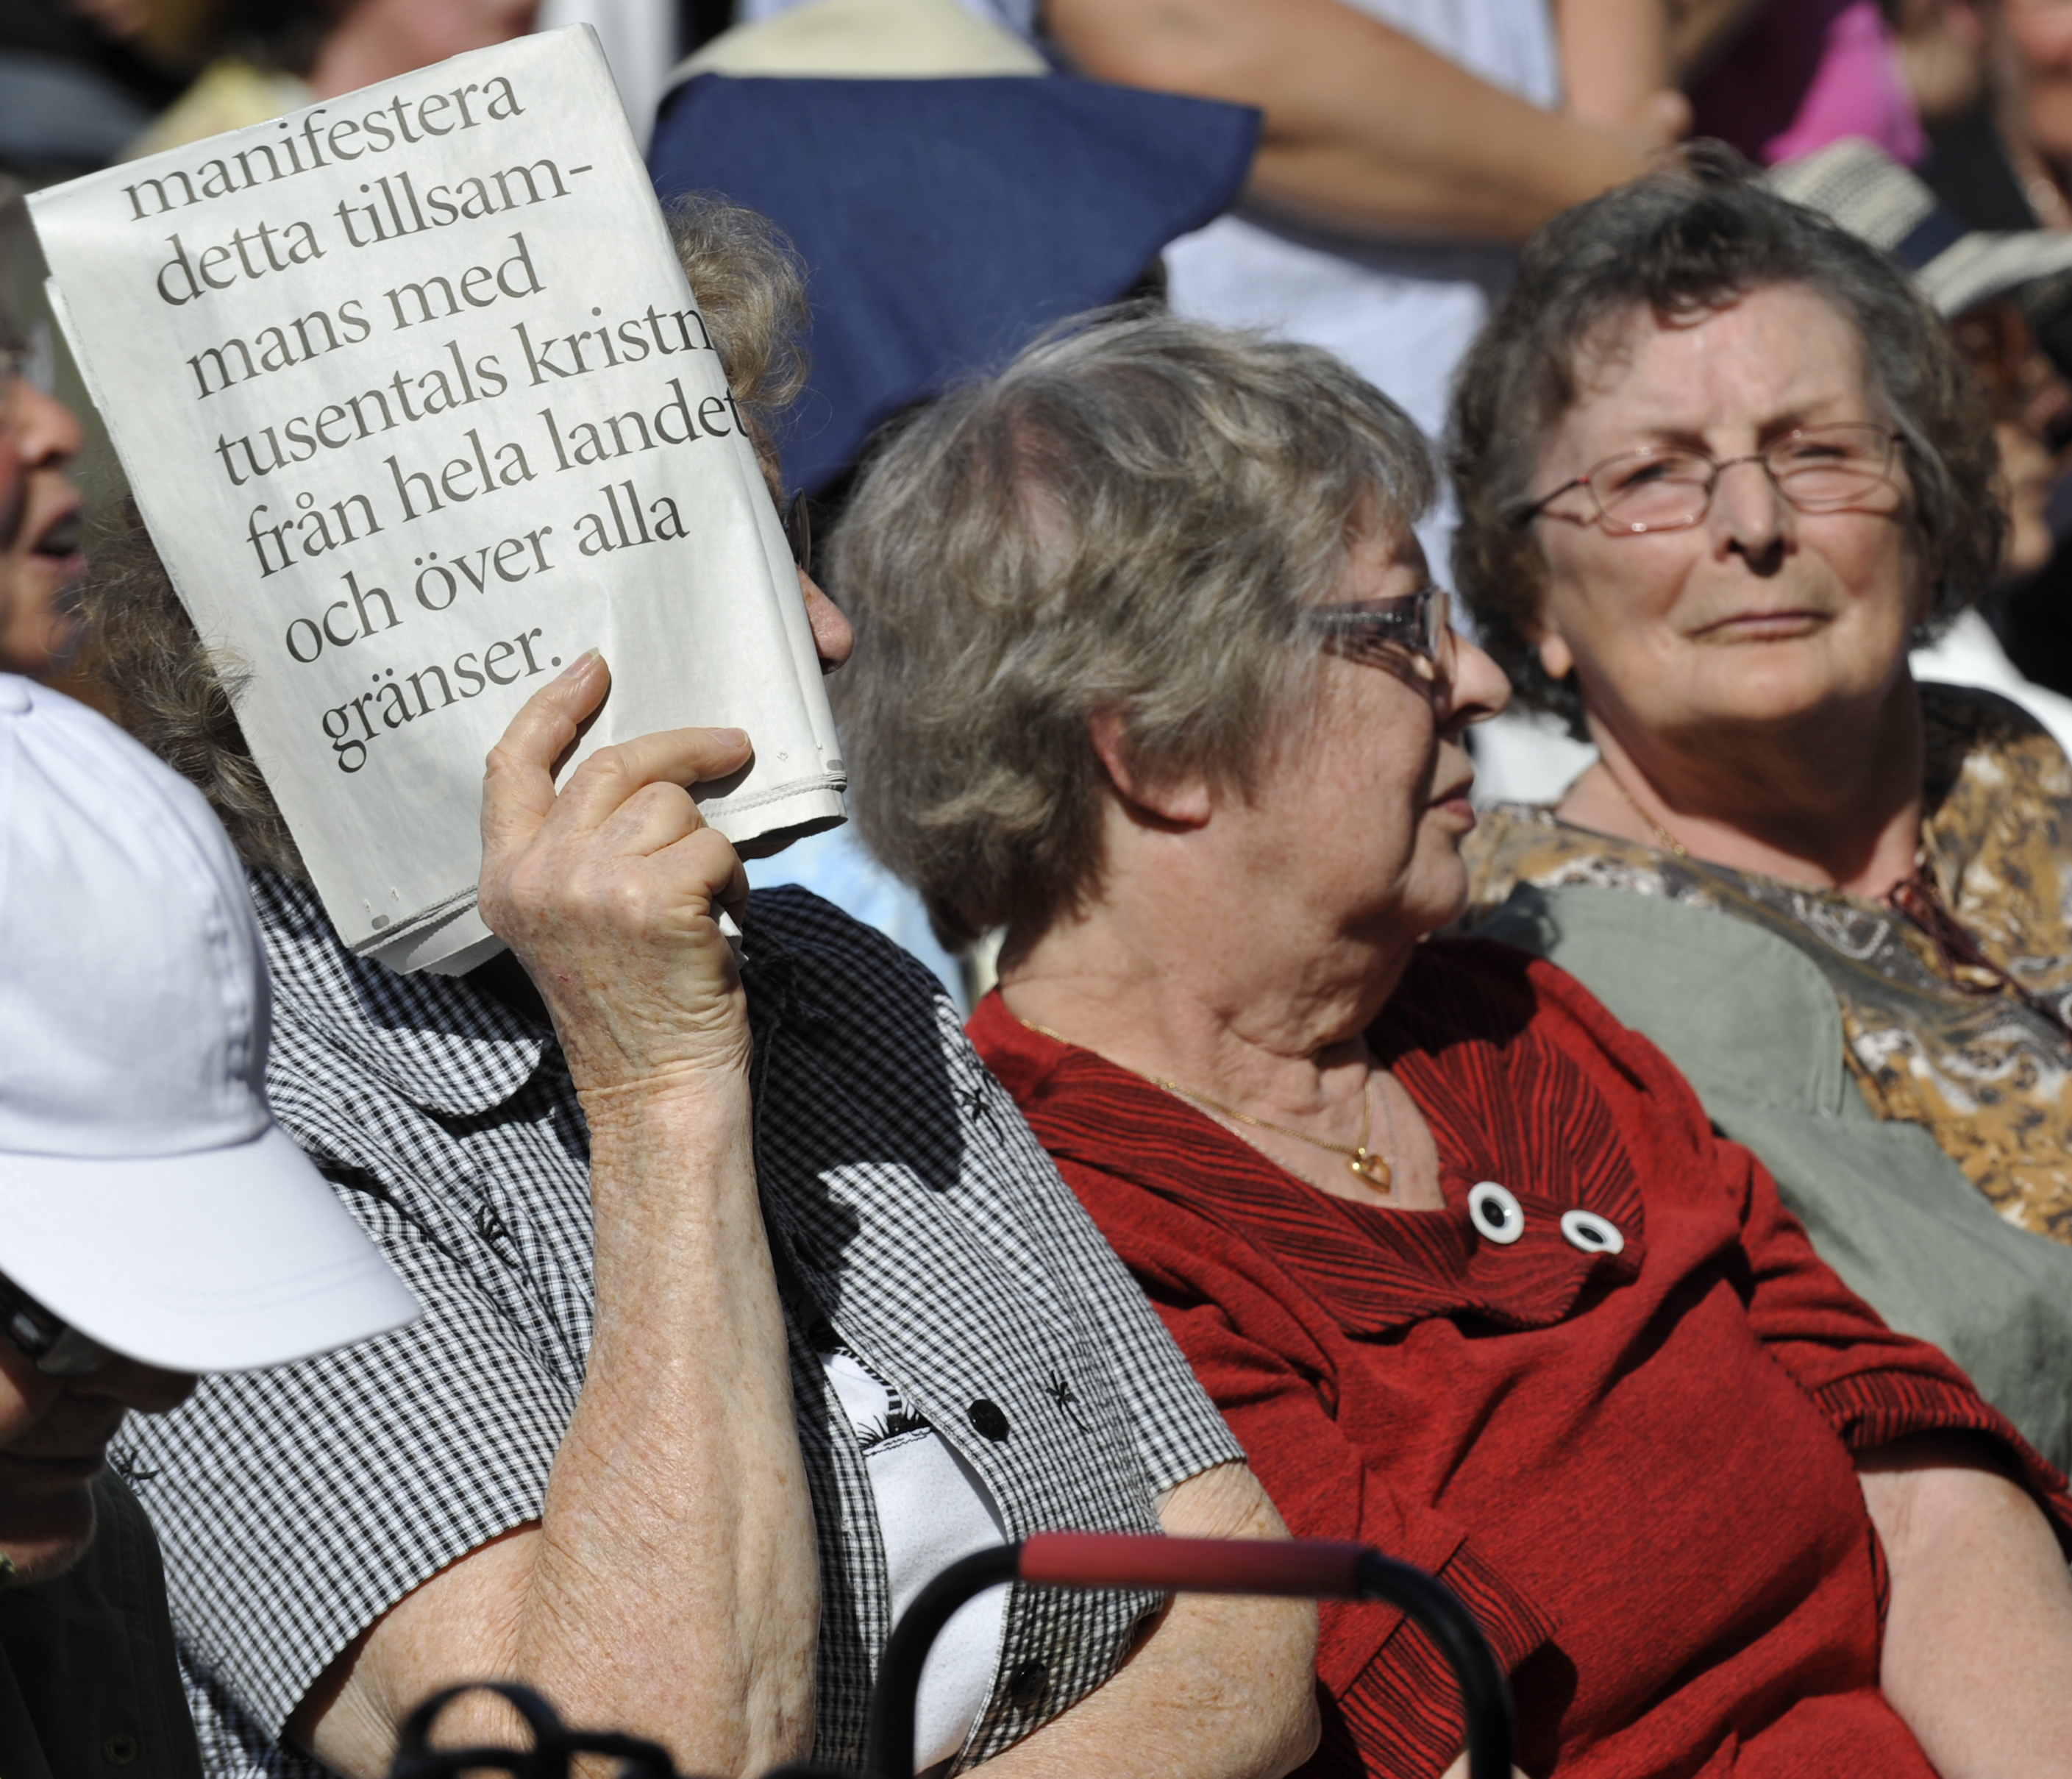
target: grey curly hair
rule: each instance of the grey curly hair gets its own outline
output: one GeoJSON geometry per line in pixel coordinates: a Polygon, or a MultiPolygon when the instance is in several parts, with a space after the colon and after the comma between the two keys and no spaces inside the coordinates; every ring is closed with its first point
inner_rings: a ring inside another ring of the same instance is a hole
{"type": "Polygon", "coordinates": [[[1309,706],[1319,656],[1301,631],[1303,608],[1337,583],[1360,535],[1413,522],[1430,502],[1437,478],[1425,443],[1405,414],[1327,352],[1210,327],[1141,306],[1080,319],[1026,350],[1000,376],[955,391],[911,417],[866,464],[834,541],[832,583],[857,632],[854,658],[830,688],[852,772],[851,809],[871,850],[920,892],[938,934],[954,946],[1005,926],[1010,952],[1031,941],[1099,879],[1104,774],[1088,734],[1090,715],[1113,713],[1133,772],[1152,784],[1195,773],[1248,786],[1256,768],[1309,706]]]}
{"type": "Polygon", "coordinates": [[[1906,277],[1878,251],[1827,220],[1767,190],[1747,162],[1717,144],[1698,144],[1675,164],[1564,212],[1544,226],[1523,249],[1516,279],[1459,369],[1446,457],[1461,517],[1453,549],[1453,576],[1486,649],[1508,674],[1522,705],[1560,716],[1583,736],[1583,700],[1572,677],[1554,682],[1542,665],[1536,642],[1547,568],[1534,532],[1519,523],[1546,435],[1577,399],[1581,364],[1638,312],[1670,319],[1699,315],[1766,285],[1797,285],[1827,300],[1859,334],[1871,385],[1903,439],[1925,563],[1933,591],[1930,629],[1944,626],[1986,588],[1999,558],[2005,520],[1997,491],[1998,452],[1975,387],[1936,314],[1906,277]]]}
{"type": "MultiPolygon", "coordinates": [[[[204,792],[247,866],[306,875],[297,846],[249,751],[234,711],[249,670],[201,643],[134,505],[128,504],[116,534],[95,548],[83,600],[89,638],[84,669],[105,691],[117,718],[148,747],[204,792]]],[[[803,266],[787,239],[763,216],[701,192],[678,199],[667,208],[671,235],[750,434],[775,485],[771,429],[804,389],[808,373],[806,282],[803,266]]]]}

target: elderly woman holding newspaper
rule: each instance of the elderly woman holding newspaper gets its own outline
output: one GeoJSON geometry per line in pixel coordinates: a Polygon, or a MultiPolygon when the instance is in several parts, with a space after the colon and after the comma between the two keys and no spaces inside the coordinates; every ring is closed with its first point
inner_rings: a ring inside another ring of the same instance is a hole
{"type": "MultiPolygon", "coordinates": [[[[574,1720],[659,1739],[688,1772],[751,1775],[787,1756],[857,1761],[870,1675],[896,1613],[950,1560],[1048,1526],[1277,1538],[1279,1521],[1179,1354],[974,1053],[925,970],[803,892],[747,896],[738,860],[683,789],[738,770],[752,737],[689,727],[599,750],[557,790],[551,770],[606,694],[611,665],[586,654],[530,698],[490,759],[483,793],[482,911],[512,955],[462,979],[400,975],[344,949],[307,883],[203,653],[146,544],[92,594],[111,683],[135,727],[207,790],[249,861],[276,986],[272,1102],[426,1305],[417,1327],[327,1361],[210,1383],[178,1415],[137,1435],[135,1473],[164,1535],[177,1628],[197,1684],[212,1772],[316,1760],[352,1779],[384,1773],[403,1715],[431,1690],[462,1678],[523,1677],[574,1720]],[[730,909],[746,933],[738,964],[717,921],[730,909]]],[[[982,1596],[952,1621],[923,1680],[918,1751],[923,1765],[997,1760],[1004,1772],[1278,1776],[1314,1745],[1314,1613],[1300,1604],[1014,1592],[982,1596]]],[[[757,217],[708,203],[678,217],[679,247],[742,412],[764,418],[801,381],[784,344],[804,316],[800,279],[757,217]]],[[[848,628],[800,571],[825,669],[849,654],[848,628]]]]}
{"type": "MultiPolygon", "coordinates": [[[[919,887],[948,937],[1005,927],[1001,986],[972,1019],[975,1040],[1178,1339],[1293,1530],[1372,1542],[1440,1573],[1474,1608],[1512,1679],[1527,1771],[1890,1779],[2059,1774],[2072,1739],[2072,1505],[2058,1476],[1934,1349],[1893,1332],[1820,1261],[1749,1152],[1720,1139],[1675,1068],[1557,968],[1483,941],[1420,943],[1461,911],[1471,772],[1462,733],[1507,698],[1494,664],[1452,631],[1412,531],[1435,481],[1422,443],[1402,413],[1327,355],[1143,314],[1084,327],[915,418],[865,472],[837,541],[837,574],[860,637],[852,678],[837,686],[866,838],[919,887]]],[[[1436,1776],[1455,1758],[1462,1730],[1423,1639],[1384,1616],[1326,1610],[1320,1642],[1326,1771],[1436,1776]]]]}

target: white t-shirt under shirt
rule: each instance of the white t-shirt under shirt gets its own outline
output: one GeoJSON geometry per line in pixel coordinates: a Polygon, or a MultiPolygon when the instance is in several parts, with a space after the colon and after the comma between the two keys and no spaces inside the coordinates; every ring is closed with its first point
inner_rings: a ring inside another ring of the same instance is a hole
{"type": "MultiPolygon", "coordinates": [[[[1177,313],[1223,325],[1254,329],[1329,348],[1401,406],[1432,439],[1444,434],[1454,370],[1514,272],[1515,249],[1494,241],[1420,245],[1297,224],[1242,204],[1237,211],[1171,243],[1165,251],[1170,303],[1177,313]]],[[[1401,31],[1484,81],[1546,109],[1559,105],[1562,84],[1548,0],[1342,0],[1401,31]]],[[[1443,492],[1437,510],[1417,529],[1437,578],[1447,580],[1453,525],[1450,495],[1443,492]]]]}
{"type": "MultiPolygon", "coordinates": [[[[1166,253],[1173,306],[1178,312],[1225,324],[1259,328],[1330,348],[1398,402],[1435,439],[1443,429],[1453,371],[1511,273],[1515,250],[1498,242],[1418,245],[1288,224],[1247,208],[1173,242],[1166,253]]],[[[1490,84],[1547,109],[1560,102],[1560,72],[1548,0],[1344,0],[1490,84]]]]}
{"type": "MultiPolygon", "coordinates": [[[[874,1499],[895,1625],[928,1581],[963,1556],[1008,1541],[1006,1528],[987,1485],[893,1387],[876,1375],[845,1345],[820,1354],[822,1363],[858,1438],[874,1499]]],[[[985,1704],[999,1659],[1008,1591],[1004,1583],[965,1603],[938,1635],[924,1666],[915,1716],[916,1771],[923,1771],[958,1753],[985,1704]]]]}

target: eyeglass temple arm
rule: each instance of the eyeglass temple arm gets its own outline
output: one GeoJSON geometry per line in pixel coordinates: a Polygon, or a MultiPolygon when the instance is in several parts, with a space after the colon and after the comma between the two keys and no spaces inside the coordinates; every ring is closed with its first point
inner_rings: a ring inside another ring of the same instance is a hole
{"type": "Polygon", "coordinates": [[[936,1637],[959,1608],[985,1589],[1015,1579],[1032,1585],[1374,1601],[1394,1604],[1423,1629],[1445,1658],[1461,1686],[1466,1719],[1470,1779],[1510,1779],[1515,1735],[1508,1682],[1476,1622],[1452,1592],[1424,1572],[1357,1544],[1331,1542],[1195,1539],[1107,1534],[1052,1533],[978,1552],[953,1564],[924,1588],[894,1628],[882,1657],[873,1699],[865,1764],[871,1779],[909,1779],[914,1770],[915,1707],[923,1665],[936,1637]]]}
{"type": "Polygon", "coordinates": [[[1587,474],[1572,478],[1544,496],[1532,499],[1528,504],[1513,509],[1509,522],[1515,527],[1522,529],[1540,516],[1552,502],[1577,488],[1588,487],[1590,477],[1587,474]]]}

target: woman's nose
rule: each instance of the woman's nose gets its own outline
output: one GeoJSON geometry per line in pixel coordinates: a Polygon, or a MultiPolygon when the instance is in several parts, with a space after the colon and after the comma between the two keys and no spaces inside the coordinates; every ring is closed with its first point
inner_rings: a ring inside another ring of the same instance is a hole
{"type": "Polygon", "coordinates": [[[831,673],[847,661],[854,648],[854,632],[848,620],[804,568],[797,570],[822,673],[831,673]]]}
{"type": "Polygon", "coordinates": [[[1709,522],[1716,547],[1721,554],[1741,554],[1755,568],[1774,563],[1789,534],[1790,510],[1762,458],[1751,456],[1732,459],[1718,466],[1712,492],[1709,522]]]}
{"type": "Polygon", "coordinates": [[[61,466],[77,455],[84,440],[81,423],[64,406],[25,379],[19,392],[18,406],[9,442],[24,467],[61,466]]]}
{"type": "Polygon", "coordinates": [[[1511,689],[1507,677],[1492,658],[1476,644],[1463,636],[1455,636],[1453,668],[1445,688],[1447,704],[1444,719],[1449,727],[1462,728],[1498,714],[1511,702],[1511,689]]]}

